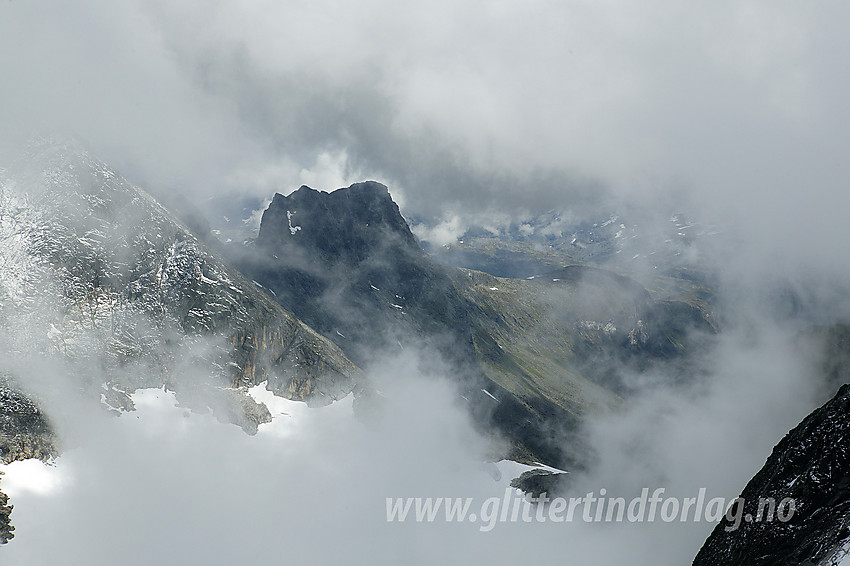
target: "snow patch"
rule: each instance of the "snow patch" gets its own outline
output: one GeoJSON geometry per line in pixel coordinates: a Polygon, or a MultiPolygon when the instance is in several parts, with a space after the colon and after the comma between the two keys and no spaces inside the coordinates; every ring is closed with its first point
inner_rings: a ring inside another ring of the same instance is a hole
{"type": "Polygon", "coordinates": [[[482,388],[481,391],[483,392],[493,400],[498,402],[498,399],[488,391],[487,390],[482,388]]]}
{"type": "Polygon", "coordinates": [[[272,416],[272,422],[259,425],[258,436],[282,438],[292,436],[299,430],[313,426],[317,419],[321,419],[331,415],[340,416],[353,416],[353,394],[323,407],[310,408],[306,403],[287,399],[277,396],[266,388],[268,381],[248,389],[248,395],[256,401],[265,404],[272,416]]]}
{"type": "Polygon", "coordinates": [[[295,213],[288,210],[286,212],[287,217],[288,225],[291,235],[295,235],[297,231],[301,230],[301,226],[294,226],[292,223],[292,217],[295,213]]]}
{"type": "Polygon", "coordinates": [[[39,460],[33,459],[18,461],[5,465],[0,464],[0,472],[4,472],[1,478],[3,490],[9,497],[13,498],[26,494],[30,494],[41,497],[50,496],[60,491],[71,483],[71,478],[56,466],[47,464],[39,460]]]}
{"type": "MultiPolygon", "coordinates": [[[[509,460],[501,460],[494,464],[502,477],[496,481],[498,485],[497,489],[503,490],[509,488],[511,480],[518,477],[527,471],[535,469],[541,469],[555,473],[566,473],[565,471],[538,463],[531,465],[524,464],[509,460]]],[[[516,490],[516,493],[521,493],[520,490],[516,490]]],[[[497,495],[502,494],[497,491],[497,495]]]]}

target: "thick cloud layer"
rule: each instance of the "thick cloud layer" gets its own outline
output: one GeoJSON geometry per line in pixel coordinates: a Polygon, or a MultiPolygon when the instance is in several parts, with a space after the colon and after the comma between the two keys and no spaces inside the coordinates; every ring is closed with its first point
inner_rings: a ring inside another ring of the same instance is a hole
{"type": "MultiPolygon", "coordinates": [[[[713,522],[584,523],[579,516],[567,523],[508,521],[482,532],[480,522],[386,522],[386,497],[471,497],[473,513],[489,497],[503,498],[506,483],[518,468],[502,465],[504,476],[496,482],[484,460],[494,447],[474,432],[449,383],[434,375],[422,375],[416,356],[410,353],[390,359],[370,372],[387,401],[380,417],[366,422],[353,418],[350,399],[321,409],[298,408],[299,403],[269,404],[277,420],[249,438],[238,428],[175,406],[173,395],[156,389],[136,394],[137,411],[115,418],[75,395],[59,364],[39,366],[53,389],[40,391],[48,407],[60,415],[68,446],[51,473],[30,480],[30,489],[10,483],[17,537],[2,551],[5,564],[54,563],[91,565],[168,563],[229,564],[234,561],[371,564],[469,564],[508,564],[530,561],[609,564],[688,564],[713,526],[713,522]]],[[[815,405],[808,370],[793,354],[782,334],[766,333],[755,342],[732,336],[715,349],[709,376],[685,391],[650,391],[624,412],[590,421],[589,433],[600,454],[596,464],[577,480],[570,497],[606,489],[611,496],[638,497],[642,488],[667,490],[663,497],[694,497],[702,487],[710,497],[733,498],[767,456],[774,443],[815,405]]]]}
{"type": "Polygon", "coordinates": [[[847,51],[849,40],[841,28],[849,7],[839,3],[809,5],[769,2],[724,2],[698,7],[665,2],[641,3],[532,2],[514,5],[488,2],[368,3],[180,2],[128,1],[105,3],[8,2],[0,8],[2,88],[0,109],[5,130],[38,126],[69,129],[88,137],[97,151],[139,183],[173,187],[199,198],[237,191],[267,199],[272,190],[290,191],[306,181],[326,191],[366,176],[386,181],[411,213],[476,212],[514,207],[565,208],[604,198],[645,200],[681,191],[696,193],[698,207],[714,205],[713,215],[738,213],[754,227],[744,234],[769,247],[796,248],[788,227],[810,239],[846,236],[838,210],[846,209],[848,118],[844,108],[850,77],[836,55],[847,51]]]}

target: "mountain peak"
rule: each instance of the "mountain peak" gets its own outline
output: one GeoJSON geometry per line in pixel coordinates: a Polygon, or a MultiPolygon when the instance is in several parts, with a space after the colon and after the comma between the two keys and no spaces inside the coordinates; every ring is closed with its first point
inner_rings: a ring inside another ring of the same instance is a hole
{"type": "Polygon", "coordinates": [[[297,246],[312,253],[317,253],[330,260],[357,263],[370,256],[376,250],[393,249],[416,253],[422,253],[408,225],[385,185],[374,181],[365,181],[329,193],[316,190],[304,185],[287,196],[275,194],[271,203],[263,215],[258,240],[261,246],[275,248],[283,246],[288,248],[297,238],[297,246]]]}

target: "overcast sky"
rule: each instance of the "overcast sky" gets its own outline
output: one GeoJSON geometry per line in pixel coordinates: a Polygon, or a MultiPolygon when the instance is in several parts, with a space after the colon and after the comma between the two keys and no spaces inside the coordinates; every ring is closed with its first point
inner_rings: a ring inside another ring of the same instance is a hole
{"type": "Polygon", "coordinates": [[[709,3],[536,1],[524,2],[236,2],[129,0],[64,3],[47,0],[13,0],[0,4],[0,118],[4,131],[57,128],[84,136],[98,153],[139,183],[176,189],[193,196],[239,193],[268,198],[275,191],[287,193],[303,183],[326,190],[370,177],[386,182],[407,213],[439,215],[449,210],[564,208],[605,195],[641,199],[683,191],[697,195],[699,208],[709,201],[756,218],[761,232],[777,222],[804,221],[803,229],[817,230],[815,218],[843,225],[850,150],[850,73],[848,69],[850,5],[842,2],[713,2],[709,3]]]}

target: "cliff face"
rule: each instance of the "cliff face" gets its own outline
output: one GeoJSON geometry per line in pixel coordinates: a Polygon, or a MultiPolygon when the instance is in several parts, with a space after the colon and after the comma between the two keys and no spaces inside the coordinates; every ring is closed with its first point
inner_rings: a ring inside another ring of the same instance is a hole
{"type": "Polygon", "coordinates": [[[0,492],[0,544],[7,544],[14,536],[14,528],[11,524],[11,520],[10,518],[13,506],[8,504],[8,496],[1,491],[0,492]]]}
{"type": "Polygon", "coordinates": [[[257,242],[257,254],[252,258],[237,258],[246,273],[273,291],[280,303],[340,345],[359,363],[370,362],[387,349],[394,349],[412,340],[411,346],[419,345],[424,339],[432,340],[434,346],[459,360],[473,354],[468,322],[476,307],[461,297],[445,269],[431,261],[418,245],[385,186],[367,181],[327,194],[303,186],[288,196],[276,195],[264,214],[257,242]]]}
{"type": "Polygon", "coordinates": [[[758,566],[825,565],[838,563],[850,538],[850,412],[850,385],[843,385],[834,398],[812,413],[778,443],[764,466],[747,485],[740,496],[746,500],[739,529],[726,531],[735,523],[725,520],[716,527],[693,562],[694,566],[713,566],[743,564],[758,566]],[[760,498],[772,498],[777,504],[789,497],[795,502],[793,515],[786,521],[747,521],[746,516],[757,517],[760,498]]]}

